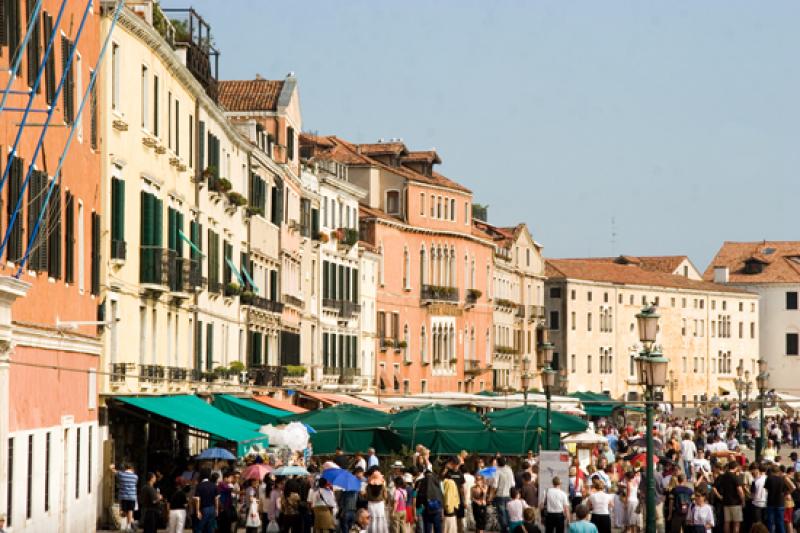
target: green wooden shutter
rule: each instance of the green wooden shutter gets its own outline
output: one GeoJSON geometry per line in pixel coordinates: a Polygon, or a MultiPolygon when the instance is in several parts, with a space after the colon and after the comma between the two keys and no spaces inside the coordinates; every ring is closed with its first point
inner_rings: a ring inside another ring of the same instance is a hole
{"type": "Polygon", "coordinates": [[[158,247],[163,246],[163,200],[154,198],[154,222],[153,227],[154,235],[153,244],[158,247]]]}
{"type": "Polygon", "coordinates": [[[277,271],[273,270],[270,270],[270,297],[271,301],[276,302],[278,301],[278,280],[277,271]]]}
{"type": "MultiPolygon", "coordinates": [[[[33,21],[33,26],[28,29],[30,36],[27,51],[27,72],[28,84],[31,88],[33,86],[38,72],[40,59],[40,33],[41,27],[39,23],[40,18],[36,17],[33,21]]],[[[35,0],[26,0],[26,18],[29,18],[35,4],[35,0]]],[[[37,88],[37,93],[40,93],[40,88],[37,88]]]]}
{"type": "Polygon", "coordinates": [[[61,220],[62,214],[60,184],[56,184],[50,201],[52,208],[50,211],[48,232],[48,258],[47,262],[48,268],[48,276],[57,279],[61,278],[61,220]]]}
{"type": "Polygon", "coordinates": [[[168,249],[174,251],[176,248],[177,235],[176,220],[176,210],[169,206],[168,211],[168,249]]]}
{"type": "Polygon", "coordinates": [[[198,320],[195,326],[194,337],[194,367],[195,371],[199,373],[202,369],[202,342],[203,322],[198,320]]]}
{"type": "Polygon", "coordinates": [[[73,65],[69,65],[69,70],[66,69],[72,47],[72,43],[67,37],[62,35],[61,42],[62,76],[65,71],[66,75],[62,88],[64,121],[68,124],[72,123],[74,119],[74,115],[73,78],[73,74],[74,70],[73,65]]]}
{"type": "MultiPolygon", "coordinates": [[[[9,171],[8,185],[7,220],[10,220],[13,215],[16,204],[20,198],[21,192],[22,173],[24,168],[24,161],[18,157],[14,157],[11,163],[11,167],[9,171]]],[[[19,213],[10,231],[7,249],[7,259],[10,261],[16,261],[22,257],[22,242],[24,238],[24,231],[20,214],[19,213]]]]}
{"type": "Polygon", "coordinates": [[[214,345],[213,336],[214,332],[213,327],[213,323],[207,323],[206,340],[206,371],[213,371],[213,353],[214,345]]]}
{"type": "Polygon", "coordinates": [[[319,238],[320,229],[319,222],[319,210],[314,207],[311,211],[311,238],[315,240],[319,238]]]}
{"type": "Polygon", "coordinates": [[[68,190],[65,194],[65,237],[64,241],[65,259],[65,283],[74,283],[74,244],[75,240],[74,235],[74,205],[73,196],[68,190]]]}
{"type": "MultiPolygon", "coordinates": [[[[46,100],[49,105],[52,105],[55,93],[56,85],[55,62],[55,53],[52,48],[48,57],[45,72],[45,90],[46,100]]],[[[43,16],[43,28],[45,39],[49,40],[53,31],[53,18],[50,14],[44,13],[43,16]]]]}
{"type": "Polygon", "coordinates": [[[352,303],[359,303],[359,294],[358,290],[359,284],[359,279],[358,277],[359,273],[358,269],[353,269],[352,274],[352,303]]]}
{"type": "Polygon", "coordinates": [[[175,219],[176,230],[175,239],[176,243],[175,248],[178,257],[183,257],[183,241],[178,234],[178,231],[183,232],[184,224],[184,215],[180,212],[176,212],[175,219]]]}
{"type": "Polygon", "coordinates": [[[91,294],[97,296],[100,292],[100,252],[101,224],[100,215],[93,211],[91,218],[91,230],[92,234],[91,249],[91,294]]]}
{"type": "Polygon", "coordinates": [[[205,125],[205,121],[199,121],[198,136],[198,157],[199,161],[198,166],[198,170],[201,174],[206,167],[205,156],[206,150],[205,125]]]}

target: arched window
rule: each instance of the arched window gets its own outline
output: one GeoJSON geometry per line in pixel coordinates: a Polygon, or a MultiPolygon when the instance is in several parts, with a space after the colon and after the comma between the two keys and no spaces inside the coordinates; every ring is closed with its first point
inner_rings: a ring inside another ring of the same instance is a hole
{"type": "Polygon", "coordinates": [[[384,264],[384,249],[381,241],[378,246],[379,262],[378,269],[379,267],[379,284],[384,286],[384,271],[385,273],[384,264]]]}
{"type": "Polygon", "coordinates": [[[408,356],[410,352],[410,344],[409,327],[405,323],[403,333],[403,340],[405,344],[403,348],[404,356],[404,361],[408,361],[409,357],[408,356]]]}
{"type": "Polygon", "coordinates": [[[485,362],[491,362],[491,333],[490,328],[487,328],[485,335],[485,362]]]}
{"type": "Polygon", "coordinates": [[[426,328],[423,324],[421,327],[420,340],[420,350],[421,362],[426,363],[427,361],[427,339],[426,328]]]}
{"type": "Polygon", "coordinates": [[[420,284],[423,285],[427,284],[426,260],[426,256],[425,247],[423,243],[420,250],[420,284]]]}
{"type": "Polygon", "coordinates": [[[407,247],[404,247],[403,256],[403,289],[410,289],[410,257],[409,252],[407,247]]]}

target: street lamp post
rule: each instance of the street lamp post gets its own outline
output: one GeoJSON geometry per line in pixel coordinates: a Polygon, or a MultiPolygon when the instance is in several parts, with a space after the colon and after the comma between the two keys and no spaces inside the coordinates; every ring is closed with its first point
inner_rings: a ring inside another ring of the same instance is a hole
{"type": "Polygon", "coordinates": [[[736,369],[737,377],[734,381],[735,388],[737,392],[738,399],[737,416],[737,428],[736,435],[737,441],[741,442],[742,438],[742,427],[743,409],[742,405],[743,399],[743,393],[747,387],[747,383],[749,382],[749,371],[744,371],[744,363],[740,359],[740,362],[736,369]]]}
{"type": "Polygon", "coordinates": [[[664,387],[667,379],[667,370],[668,360],[662,356],[659,350],[654,348],[657,333],[659,316],[656,312],[655,306],[647,306],[636,316],[639,328],[639,335],[643,348],[637,360],[638,364],[640,382],[645,386],[646,430],[646,471],[647,489],[646,512],[646,533],[656,533],[656,518],[655,514],[656,498],[654,463],[654,446],[653,431],[656,388],[664,387]]]}
{"type": "Polygon", "coordinates": [[[530,376],[529,372],[530,362],[530,356],[526,354],[522,359],[522,368],[523,372],[522,377],[522,383],[523,391],[524,405],[527,406],[528,402],[528,393],[530,376]]]}
{"type": "Polygon", "coordinates": [[[759,373],[756,378],[756,384],[759,391],[759,399],[760,419],[759,436],[756,442],[756,457],[759,461],[762,459],[762,455],[765,444],[765,428],[764,411],[766,400],[766,394],[769,375],[767,371],[767,362],[763,359],[759,359],[758,363],[759,369],[759,373]]]}
{"type": "Polygon", "coordinates": [[[546,398],[546,429],[545,436],[546,440],[544,449],[549,450],[551,441],[551,427],[552,423],[551,406],[551,394],[555,381],[556,371],[552,369],[552,360],[554,345],[548,342],[540,344],[540,350],[544,357],[545,366],[541,372],[543,386],[546,398]]]}

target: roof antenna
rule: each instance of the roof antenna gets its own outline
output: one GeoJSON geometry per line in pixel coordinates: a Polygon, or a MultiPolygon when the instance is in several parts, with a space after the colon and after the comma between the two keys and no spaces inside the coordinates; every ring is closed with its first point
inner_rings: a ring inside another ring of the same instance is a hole
{"type": "Polygon", "coordinates": [[[611,238],[610,242],[611,246],[611,256],[616,258],[616,241],[617,235],[615,221],[615,217],[612,216],[611,221],[611,238]]]}

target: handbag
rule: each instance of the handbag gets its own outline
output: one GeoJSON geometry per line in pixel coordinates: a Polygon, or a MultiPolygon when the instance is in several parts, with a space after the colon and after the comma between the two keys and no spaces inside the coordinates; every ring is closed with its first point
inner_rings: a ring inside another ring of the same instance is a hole
{"type": "Polygon", "coordinates": [[[275,520],[271,520],[268,525],[267,528],[267,533],[277,533],[281,530],[279,526],[275,520]]]}
{"type": "Polygon", "coordinates": [[[250,503],[247,514],[247,519],[245,525],[247,527],[261,527],[261,519],[259,511],[258,505],[255,501],[250,503]]]}

